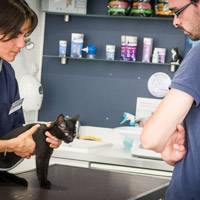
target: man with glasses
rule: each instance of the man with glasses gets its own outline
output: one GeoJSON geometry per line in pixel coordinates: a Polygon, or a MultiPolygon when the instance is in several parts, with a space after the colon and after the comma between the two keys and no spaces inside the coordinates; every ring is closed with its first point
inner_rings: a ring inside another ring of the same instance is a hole
{"type": "MultiPolygon", "coordinates": [[[[175,166],[170,184],[166,193],[166,200],[196,200],[200,199],[200,189],[199,191],[200,183],[200,44],[196,44],[187,54],[176,73],[172,81],[170,91],[163,100],[154,114],[145,125],[141,137],[141,141],[144,147],[145,148],[153,150],[157,152],[161,152],[164,159],[166,161],[170,164],[175,164],[175,166]],[[177,130],[177,124],[182,124],[184,125],[186,136],[184,140],[184,129],[179,125],[177,130]],[[174,146],[178,146],[177,156],[174,146]]],[[[183,30],[183,32],[193,40],[200,40],[200,0],[168,0],[169,4],[169,8],[174,12],[174,19],[173,23],[175,27],[183,30]]]]}

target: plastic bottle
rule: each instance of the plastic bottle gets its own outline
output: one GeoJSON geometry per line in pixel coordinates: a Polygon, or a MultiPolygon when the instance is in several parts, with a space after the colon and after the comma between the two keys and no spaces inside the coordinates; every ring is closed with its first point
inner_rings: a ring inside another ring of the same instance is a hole
{"type": "Polygon", "coordinates": [[[81,50],[87,53],[87,58],[94,59],[96,56],[96,46],[92,44],[89,45],[85,48],[84,48],[81,50]]]}

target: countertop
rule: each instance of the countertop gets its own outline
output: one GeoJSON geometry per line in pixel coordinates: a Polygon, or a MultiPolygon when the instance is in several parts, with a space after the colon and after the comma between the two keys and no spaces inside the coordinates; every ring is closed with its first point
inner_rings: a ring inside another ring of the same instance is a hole
{"type": "MultiPolygon", "coordinates": [[[[49,179],[52,183],[52,188],[49,190],[42,189],[38,186],[38,182],[36,176],[35,170],[19,174],[19,176],[25,178],[29,184],[28,188],[25,188],[17,186],[8,186],[0,187],[0,192],[3,199],[10,200],[53,200],[57,199],[62,200],[66,199],[71,200],[83,200],[81,199],[90,200],[117,200],[140,199],[144,198],[135,198],[141,195],[153,190],[162,186],[165,188],[168,183],[168,178],[163,178],[157,177],[123,173],[106,171],[76,167],[65,166],[59,165],[54,165],[49,167],[49,179]]],[[[161,194],[158,195],[163,195],[164,190],[161,194]]],[[[149,198],[152,199],[156,198],[149,198]]]]}
{"type": "Polygon", "coordinates": [[[82,161],[86,161],[92,163],[97,163],[101,164],[114,165],[126,167],[132,167],[144,169],[155,170],[168,172],[172,173],[173,167],[166,164],[164,161],[144,158],[133,157],[130,152],[128,152],[122,149],[123,148],[118,148],[111,146],[93,149],[92,149],[87,152],[80,152],[69,150],[69,148],[64,148],[67,146],[63,143],[58,149],[54,150],[53,157],[56,158],[62,158],[76,160],[82,161]]]}

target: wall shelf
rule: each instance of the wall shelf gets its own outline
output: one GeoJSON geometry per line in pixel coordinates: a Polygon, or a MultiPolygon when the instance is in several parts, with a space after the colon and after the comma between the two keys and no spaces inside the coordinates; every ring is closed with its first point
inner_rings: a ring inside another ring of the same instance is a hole
{"type": "Polygon", "coordinates": [[[154,16],[150,17],[134,16],[117,16],[102,14],[70,14],[59,12],[61,13],[49,12],[45,12],[49,14],[60,15],[64,15],[62,16],[68,15],[74,17],[80,17],[97,18],[113,19],[117,19],[132,20],[157,20],[172,21],[173,19],[173,17],[164,17],[154,16]]]}
{"type": "MultiPolygon", "coordinates": [[[[117,60],[108,60],[100,58],[91,59],[89,58],[73,58],[68,56],[67,55],[66,60],[70,60],[85,61],[92,61],[90,62],[94,61],[107,62],[124,63],[137,64],[152,65],[166,66],[170,66],[170,63],[147,63],[139,61],[134,61],[136,62],[131,61],[117,60]]],[[[60,59],[62,58],[56,55],[43,55],[44,58],[56,58],[60,59]]]]}
{"type": "Polygon", "coordinates": [[[177,47],[182,55],[184,50],[185,36],[180,30],[174,29],[172,21],[173,17],[163,17],[115,16],[111,16],[107,14],[107,0],[93,1],[95,0],[87,0],[87,14],[70,14],[65,18],[66,13],[46,12],[45,36],[43,54],[42,82],[44,90],[43,108],[40,110],[39,119],[44,120],[53,120],[58,112],[67,114],[71,116],[80,113],[82,125],[104,127],[118,127],[122,114],[126,111],[135,113],[137,97],[153,98],[153,96],[149,93],[147,83],[152,74],[159,72],[167,73],[171,78],[175,74],[170,71],[171,49],[177,47]],[[71,33],[84,33],[84,47],[90,44],[94,44],[97,48],[96,59],[88,59],[83,52],[83,58],[70,58],[71,33]],[[166,59],[164,64],[145,63],[141,62],[143,55],[143,37],[149,37],[154,39],[153,47],[162,48],[166,48],[166,59]],[[137,62],[129,62],[121,60],[121,35],[134,36],[138,36],[137,55],[137,62]],[[61,58],[58,53],[60,40],[65,40],[68,42],[66,54],[66,64],[61,64],[61,58]],[[116,46],[115,57],[116,60],[106,60],[106,44],[112,44],[116,46]]]}

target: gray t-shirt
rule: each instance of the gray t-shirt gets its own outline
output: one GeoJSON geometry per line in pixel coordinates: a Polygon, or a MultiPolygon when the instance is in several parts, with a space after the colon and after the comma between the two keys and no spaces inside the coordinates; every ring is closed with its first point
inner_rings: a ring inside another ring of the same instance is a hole
{"type": "Polygon", "coordinates": [[[194,102],[191,108],[184,121],[186,132],[186,143],[187,153],[183,160],[182,160],[176,164],[170,184],[166,193],[166,200],[174,200],[178,199],[183,200],[195,200],[200,199],[200,137],[200,44],[198,44],[190,50],[185,58],[181,64],[174,77],[171,84],[171,88],[175,88],[179,90],[183,91],[190,95],[194,98],[194,102]]]}

